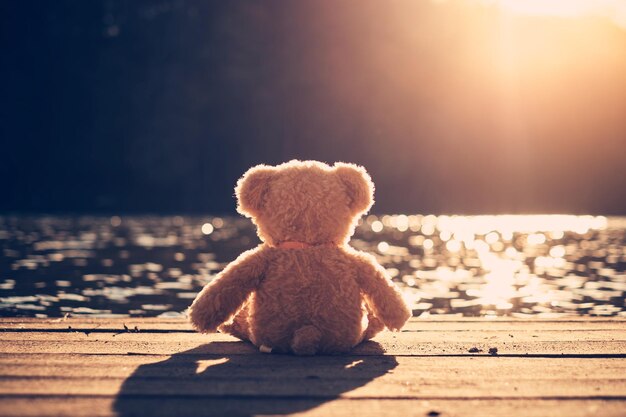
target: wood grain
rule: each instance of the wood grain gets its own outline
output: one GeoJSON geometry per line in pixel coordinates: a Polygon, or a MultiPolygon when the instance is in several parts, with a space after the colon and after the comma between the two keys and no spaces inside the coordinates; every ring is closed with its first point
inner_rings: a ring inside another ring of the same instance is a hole
{"type": "Polygon", "coordinates": [[[257,415],[261,414],[323,416],[355,415],[364,416],[393,415],[424,416],[435,412],[442,416],[465,415],[582,416],[589,415],[626,416],[626,321],[617,319],[516,320],[512,319],[483,320],[475,319],[412,320],[401,333],[382,333],[372,342],[359,346],[349,355],[302,358],[286,355],[261,354],[251,345],[222,334],[204,335],[194,333],[183,319],[101,319],[74,317],[67,319],[0,319],[0,416],[62,415],[66,416],[257,415]],[[498,348],[498,355],[489,355],[488,350],[493,347],[498,348]],[[469,353],[474,346],[481,351],[469,353]]]}

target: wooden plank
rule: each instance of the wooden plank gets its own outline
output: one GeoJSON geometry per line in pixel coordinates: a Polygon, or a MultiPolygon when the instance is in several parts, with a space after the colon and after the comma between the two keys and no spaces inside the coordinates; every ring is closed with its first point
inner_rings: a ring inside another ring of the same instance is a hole
{"type": "Polygon", "coordinates": [[[286,355],[264,355],[248,344],[225,335],[200,335],[191,330],[188,323],[181,319],[98,319],[81,317],[64,320],[36,319],[0,319],[0,415],[238,415],[303,413],[307,415],[425,415],[434,410],[443,416],[460,415],[626,415],[626,321],[611,319],[550,321],[453,319],[435,320],[412,319],[403,333],[382,333],[375,341],[357,347],[351,355],[302,358],[286,355]],[[498,347],[498,356],[490,356],[486,351],[491,347],[498,347]],[[124,325],[132,330],[136,324],[141,332],[125,332],[124,325]],[[483,350],[478,354],[469,354],[471,346],[483,350]],[[83,326],[86,331],[73,331],[83,326]]]}
{"type": "MultiPolygon", "coordinates": [[[[576,341],[582,342],[595,341],[612,341],[621,342],[626,341],[626,328],[619,330],[603,330],[576,332],[563,330],[521,331],[516,330],[496,331],[488,329],[473,331],[445,331],[393,332],[385,331],[376,336],[376,340],[390,340],[409,341],[413,343],[438,342],[447,342],[451,340],[460,343],[492,343],[542,342],[576,341]]],[[[169,332],[156,333],[137,331],[132,328],[109,331],[102,331],[98,328],[81,330],[72,328],[55,331],[51,331],[42,329],[23,332],[8,331],[0,332],[0,341],[17,341],[22,340],[45,341],[76,341],[107,340],[111,342],[117,342],[131,340],[138,341],[151,341],[170,342],[174,341],[202,343],[209,339],[217,341],[236,340],[228,335],[221,334],[209,335],[194,332],[188,333],[169,332]]]]}
{"type": "Polygon", "coordinates": [[[121,392],[129,395],[190,397],[194,396],[219,398],[224,396],[281,398],[286,397],[309,398],[334,398],[338,396],[349,398],[401,398],[405,399],[434,398],[540,398],[605,399],[610,398],[626,400],[626,381],[603,378],[582,378],[577,380],[551,379],[521,379],[511,380],[511,376],[474,382],[473,378],[411,379],[401,376],[394,378],[380,378],[370,381],[370,375],[357,379],[306,379],[306,375],[301,377],[280,379],[274,378],[207,379],[197,378],[180,379],[171,377],[146,379],[134,378],[127,380],[115,378],[29,378],[3,377],[0,381],[0,396],[15,395],[97,395],[116,396],[121,392]]]}
{"type": "MultiPolygon", "coordinates": [[[[137,334],[124,334],[117,337],[88,336],[77,334],[68,334],[70,340],[66,340],[57,334],[19,334],[24,337],[8,337],[6,333],[0,335],[0,352],[18,354],[46,353],[123,354],[169,355],[187,351],[192,355],[219,354],[229,355],[242,354],[253,354],[258,351],[253,345],[239,341],[226,335],[208,336],[199,336],[201,340],[194,339],[163,340],[159,337],[137,334]],[[204,340],[212,343],[202,344],[204,340]]],[[[617,355],[626,356],[626,341],[587,341],[583,342],[570,340],[558,341],[505,341],[481,337],[459,341],[453,337],[430,341],[417,341],[400,333],[380,336],[370,342],[359,345],[351,352],[360,355],[470,355],[469,350],[475,347],[482,350],[478,355],[487,355],[490,348],[498,348],[498,355],[617,355]]]]}
{"type": "Polygon", "coordinates": [[[415,400],[354,400],[344,399],[326,400],[304,399],[272,399],[212,398],[186,398],[182,399],[126,397],[117,399],[108,397],[59,397],[15,398],[0,398],[0,409],[5,417],[73,416],[80,417],[147,416],[154,417],[175,415],[180,417],[274,415],[295,415],[309,417],[333,417],[344,416],[377,417],[385,415],[395,415],[409,417],[423,417],[437,413],[443,417],[465,416],[470,417],[498,416],[507,417],[517,415],[528,417],[578,417],[600,415],[604,417],[624,417],[624,403],[620,401],[600,400],[559,400],[499,399],[479,400],[458,399],[454,400],[435,400],[431,399],[415,400]]]}
{"type": "Polygon", "coordinates": [[[626,398],[626,361],[619,359],[586,359],[567,358],[558,360],[537,358],[461,357],[380,357],[333,356],[304,358],[282,355],[257,355],[221,357],[174,356],[168,359],[131,356],[128,362],[124,356],[112,357],[71,355],[54,355],[55,363],[40,354],[29,364],[30,354],[12,365],[6,355],[0,363],[0,395],[104,395],[185,396],[293,397],[314,398],[341,397],[352,398],[493,398],[502,397],[555,398],[626,398]]]}
{"type": "MultiPolygon", "coordinates": [[[[464,318],[457,321],[432,319],[423,319],[413,318],[403,327],[403,332],[444,331],[509,331],[514,330],[520,332],[557,330],[582,332],[587,331],[601,331],[626,330],[626,319],[612,319],[592,318],[585,320],[574,318],[563,320],[545,320],[497,319],[491,320],[464,318]]],[[[86,317],[74,317],[67,319],[0,318],[0,330],[6,331],[15,330],[67,330],[69,326],[73,329],[88,329],[107,332],[115,332],[124,330],[124,325],[133,330],[136,325],[142,332],[194,332],[190,324],[184,319],[130,318],[103,319],[86,317]]]]}
{"type": "Polygon", "coordinates": [[[115,355],[89,356],[67,355],[40,355],[0,356],[0,373],[1,377],[64,378],[127,378],[137,372],[141,378],[212,379],[264,378],[263,373],[271,374],[271,378],[297,378],[314,376],[319,379],[348,378],[362,379],[362,368],[370,367],[391,380],[406,378],[412,379],[443,379],[451,375],[457,375],[457,379],[471,379],[477,381],[505,379],[514,375],[525,379],[544,380],[593,378],[597,379],[626,380],[626,361],[619,358],[566,358],[555,360],[551,358],[497,357],[378,357],[336,356],[301,358],[284,355],[244,355],[232,357],[156,356],[121,356],[115,355]],[[354,367],[358,367],[359,372],[350,371],[354,367]]]}

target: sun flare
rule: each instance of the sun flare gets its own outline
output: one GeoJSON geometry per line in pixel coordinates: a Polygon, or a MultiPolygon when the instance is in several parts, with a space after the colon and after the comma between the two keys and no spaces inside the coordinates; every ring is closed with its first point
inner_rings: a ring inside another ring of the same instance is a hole
{"type": "Polygon", "coordinates": [[[505,11],[520,14],[538,16],[548,16],[566,18],[576,18],[588,16],[600,16],[609,18],[615,23],[623,28],[626,28],[626,1],[620,0],[486,0],[485,3],[494,4],[500,7],[505,11]]]}

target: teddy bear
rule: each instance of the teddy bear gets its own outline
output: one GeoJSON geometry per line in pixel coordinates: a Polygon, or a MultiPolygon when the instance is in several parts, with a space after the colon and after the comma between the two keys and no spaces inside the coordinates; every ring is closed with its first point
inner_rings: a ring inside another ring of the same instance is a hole
{"type": "Polygon", "coordinates": [[[252,343],[263,352],[289,353],[304,355],[346,353],[360,343],[373,337],[385,328],[398,331],[412,315],[398,289],[372,255],[356,250],[347,244],[361,216],[369,210],[373,203],[374,184],[364,168],[351,163],[335,163],[332,167],[322,162],[293,160],[277,166],[258,165],[248,170],[239,180],[235,189],[238,204],[237,211],[252,220],[262,243],[254,249],[244,252],[200,291],[189,309],[189,318],[196,330],[205,333],[219,331],[252,343]]]}

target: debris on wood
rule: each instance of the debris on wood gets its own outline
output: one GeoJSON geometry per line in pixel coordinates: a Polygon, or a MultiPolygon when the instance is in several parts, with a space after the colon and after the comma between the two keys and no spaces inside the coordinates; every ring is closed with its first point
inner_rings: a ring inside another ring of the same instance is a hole
{"type": "Polygon", "coordinates": [[[113,338],[114,337],[120,334],[127,333],[139,333],[140,331],[140,329],[136,326],[135,325],[133,329],[129,328],[126,324],[123,324],[123,326],[124,330],[117,333],[113,334],[113,338]]]}
{"type": "Polygon", "coordinates": [[[498,348],[496,347],[491,347],[488,352],[490,355],[494,355],[494,356],[498,354],[498,348]]]}
{"type": "Polygon", "coordinates": [[[55,319],[51,321],[54,323],[63,322],[72,317],[72,314],[68,312],[61,318],[55,319]]]}
{"type": "Polygon", "coordinates": [[[482,349],[480,349],[476,347],[473,347],[468,350],[469,353],[477,353],[482,352],[482,349]]]}

